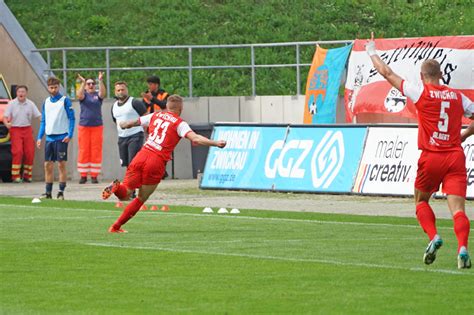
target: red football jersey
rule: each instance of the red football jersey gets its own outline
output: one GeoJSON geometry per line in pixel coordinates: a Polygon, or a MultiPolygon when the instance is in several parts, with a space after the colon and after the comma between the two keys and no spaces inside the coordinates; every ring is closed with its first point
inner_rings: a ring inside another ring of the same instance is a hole
{"type": "Polygon", "coordinates": [[[148,133],[149,135],[144,146],[144,148],[149,150],[161,156],[166,161],[171,160],[171,154],[182,137],[185,137],[187,133],[192,131],[188,124],[177,115],[171,112],[156,112],[139,118],[141,126],[148,126],[148,133]]]}
{"type": "Polygon", "coordinates": [[[422,150],[439,151],[445,151],[462,150],[460,137],[463,115],[470,118],[474,111],[474,105],[468,98],[461,93],[444,85],[439,85],[423,84],[417,85],[403,80],[402,85],[402,93],[411,99],[414,103],[418,113],[418,148],[422,150]]]}

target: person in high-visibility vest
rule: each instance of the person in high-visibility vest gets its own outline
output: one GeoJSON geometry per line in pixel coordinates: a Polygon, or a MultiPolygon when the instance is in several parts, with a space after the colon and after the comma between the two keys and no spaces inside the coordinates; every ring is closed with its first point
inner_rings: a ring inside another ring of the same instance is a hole
{"type": "Polygon", "coordinates": [[[17,97],[9,102],[4,115],[3,122],[10,132],[11,140],[12,166],[11,172],[13,183],[27,182],[31,182],[32,178],[32,172],[35,149],[35,142],[33,137],[32,118],[41,118],[41,113],[33,102],[27,98],[28,89],[26,85],[19,85],[16,89],[17,97]],[[23,165],[23,175],[19,174],[23,165]]]}
{"type": "Polygon", "coordinates": [[[81,85],[77,92],[77,97],[80,102],[80,117],[78,129],[78,144],[79,152],[78,156],[77,169],[81,176],[79,183],[84,185],[87,181],[88,174],[91,178],[91,183],[98,184],[97,178],[101,171],[102,161],[103,131],[102,108],[102,102],[106,95],[106,88],[103,82],[103,72],[99,72],[98,76],[99,88],[97,93],[96,88],[96,82],[94,78],[85,78],[78,74],[78,78],[81,82],[81,85]]]}
{"type": "Polygon", "coordinates": [[[147,113],[151,113],[166,110],[166,106],[169,95],[166,91],[160,88],[160,77],[153,75],[147,78],[148,90],[144,93],[142,93],[143,101],[146,105],[147,109],[147,113]]]}

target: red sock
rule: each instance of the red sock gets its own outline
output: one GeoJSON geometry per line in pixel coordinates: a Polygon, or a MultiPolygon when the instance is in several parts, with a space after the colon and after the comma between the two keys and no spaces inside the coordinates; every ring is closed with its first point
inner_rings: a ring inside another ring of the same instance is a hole
{"type": "Polygon", "coordinates": [[[468,218],[464,212],[463,211],[459,211],[453,216],[454,226],[454,231],[458,240],[458,252],[463,245],[467,248],[470,229],[470,222],[468,218]]]}
{"type": "Polygon", "coordinates": [[[113,225],[114,229],[118,229],[132,218],[139,210],[143,203],[140,199],[136,198],[129,203],[115,223],[113,225]]]}
{"type": "Polygon", "coordinates": [[[437,233],[436,224],[436,219],[433,211],[429,204],[427,202],[423,201],[416,205],[416,214],[418,221],[420,225],[428,236],[431,241],[434,238],[437,233]]]}
{"type": "Polygon", "coordinates": [[[127,189],[125,185],[121,184],[120,184],[118,188],[114,193],[117,197],[121,200],[125,199],[127,196],[127,189]]]}

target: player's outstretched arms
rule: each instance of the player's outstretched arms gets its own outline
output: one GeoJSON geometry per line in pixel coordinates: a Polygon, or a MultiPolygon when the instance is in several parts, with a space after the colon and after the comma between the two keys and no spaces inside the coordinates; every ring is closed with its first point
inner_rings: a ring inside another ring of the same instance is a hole
{"type": "Polygon", "coordinates": [[[220,148],[224,148],[226,144],[226,141],[222,140],[218,140],[218,141],[211,140],[203,136],[199,135],[192,131],[185,136],[195,145],[211,146],[215,146],[220,148]]]}
{"type": "Polygon", "coordinates": [[[468,126],[468,128],[464,130],[461,134],[461,141],[463,142],[469,137],[474,134],[474,122],[470,122],[472,123],[468,126]]]}
{"type": "Polygon", "coordinates": [[[371,39],[366,42],[365,48],[367,53],[370,57],[373,64],[378,73],[384,77],[391,85],[400,91],[402,91],[402,83],[403,79],[398,75],[377,55],[373,32],[371,32],[371,39]]]}
{"type": "Polygon", "coordinates": [[[123,129],[128,129],[133,127],[140,126],[140,120],[138,119],[134,119],[136,120],[120,121],[119,126],[123,129]]]}

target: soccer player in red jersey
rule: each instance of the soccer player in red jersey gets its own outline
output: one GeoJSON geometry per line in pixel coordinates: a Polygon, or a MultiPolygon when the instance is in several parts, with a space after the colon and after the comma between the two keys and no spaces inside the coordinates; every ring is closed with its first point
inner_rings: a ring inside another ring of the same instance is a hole
{"type": "Polygon", "coordinates": [[[421,226],[430,239],[423,258],[424,264],[432,264],[436,257],[437,250],[442,246],[443,242],[438,233],[435,222],[435,215],[429,203],[431,195],[439,189],[441,183],[443,192],[447,194],[448,207],[453,217],[454,229],[458,242],[458,268],[471,268],[471,261],[467,249],[470,223],[465,213],[465,201],[467,185],[467,178],[464,152],[461,146],[461,131],[463,115],[474,120],[474,104],[463,94],[440,83],[442,75],[438,61],[431,59],[425,60],[421,66],[421,83],[408,82],[392,71],[390,67],[377,55],[374,38],[372,32],[371,40],[366,43],[366,50],[376,70],[394,87],[413,101],[418,113],[418,146],[421,151],[415,183],[415,190],[416,216],[421,226]]]}
{"type": "Polygon", "coordinates": [[[135,189],[139,189],[138,196],[126,207],[121,215],[109,229],[108,231],[112,233],[127,233],[121,227],[135,215],[153,192],[163,177],[165,170],[166,162],[171,159],[171,155],[181,138],[186,138],[197,145],[225,147],[226,141],[222,140],[214,141],[193,132],[188,124],[179,117],[183,109],[183,99],[177,95],[172,95],[167,99],[167,112],[157,112],[144,116],[140,117],[136,120],[124,121],[120,123],[121,128],[125,129],[137,126],[148,126],[148,138],[145,144],[132,161],[127,169],[123,183],[117,180],[113,182],[103,190],[102,197],[104,200],[114,194],[121,200],[128,200],[135,189]]]}

